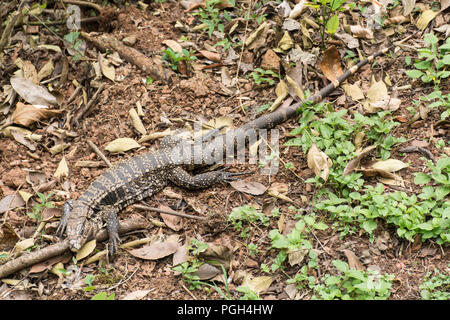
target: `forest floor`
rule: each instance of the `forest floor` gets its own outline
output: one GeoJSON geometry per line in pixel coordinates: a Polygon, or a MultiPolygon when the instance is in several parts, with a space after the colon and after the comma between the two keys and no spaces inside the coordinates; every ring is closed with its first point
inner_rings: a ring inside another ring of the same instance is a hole
{"type": "MultiPolygon", "coordinates": [[[[90,140],[114,163],[159,147],[160,139],[141,138],[170,129],[192,129],[194,123],[239,126],[266,113],[278,96],[283,107],[303,94],[316,93],[343,69],[393,43],[407,39],[357,72],[320,105],[303,107],[298,117],[277,126],[279,133],[279,151],[270,155],[280,160],[277,174],[258,174],[270,161],[253,164],[224,164],[230,172],[254,171],[237,183],[216,185],[208,189],[191,191],[172,185],[145,200],[150,206],[169,208],[192,215],[221,218],[213,228],[206,221],[163,215],[129,206],[119,214],[120,221],[138,217],[153,225],[121,236],[121,244],[148,238],[147,244],[121,250],[110,260],[104,254],[98,261],[87,264],[86,259],[105,248],[106,241],[86,250],[88,257],[76,259],[72,254],[8,275],[0,285],[0,299],[142,299],[322,299],[335,298],[372,299],[448,299],[450,294],[449,255],[450,187],[449,98],[448,57],[450,32],[448,2],[416,1],[411,11],[399,1],[381,1],[381,9],[366,1],[354,7],[343,4],[322,44],[320,33],[320,11],[308,6],[299,17],[284,17],[277,1],[209,1],[204,6],[188,1],[160,1],[156,2],[92,1],[101,7],[79,4],[82,19],[81,30],[95,38],[104,33],[139,51],[161,68],[158,74],[149,74],[111,48],[104,51],[65,24],[49,24],[62,19],[63,5],[72,1],[47,1],[47,7],[32,6],[12,30],[9,41],[1,53],[0,158],[0,264],[59,241],[55,234],[64,201],[78,198],[107,166],[86,142],[90,140]],[[46,89],[59,101],[46,110],[29,106],[38,104],[23,92],[45,99],[41,92],[10,80],[14,75],[46,89]],[[119,152],[106,152],[105,147],[118,138],[133,138],[140,146],[119,152]],[[434,57],[425,66],[418,54],[419,48],[429,48],[434,57]],[[135,109],[144,129],[130,119],[130,109],[135,109]],[[157,78],[163,71],[170,75],[170,80],[157,78]],[[260,28],[252,43],[244,42],[260,28]],[[91,110],[82,111],[92,99],[91,110]],[[418,26],[426,30],[417,34],[418,26]]],[[[17,3],[0,10],[3,30],[17,3]]]]}

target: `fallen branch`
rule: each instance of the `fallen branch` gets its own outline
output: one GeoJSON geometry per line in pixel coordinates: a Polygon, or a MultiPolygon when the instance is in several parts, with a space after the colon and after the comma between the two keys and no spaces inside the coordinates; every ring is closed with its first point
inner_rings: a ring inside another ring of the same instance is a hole
{"type": "Polygon", "coordinates": [[[150,207],[146,205],[136,204],[134,204],[133,207],[144,210],[157,212],[160,213],[177,216],[185,218],[200,220],[205,220],[208,218],[204,217],[191,215],[171,210],[167,210],[154,207],[150,207]]]}
{"type": "Polygon", "coordinates": [[[103,90],[106,84],[102,83],[88,103],[80,110],[78,112],[75,117],[71,120],[72,124],[78,124],[81,118],[88,116],[92,111],[92,107],[97,99],[99,95],[103,90]]]}
{"type": "MultiPolygon", "coordinates": [[[[69,245],[67,240],[62,241],[33,252],[27,253],[15,259],[11,260],[0,266],[0,278],[2,278],[33,265],[70,251],[69,245]]],[[[119,230],[119,234],[127,233],[134,230],[143,229],[148,227],[148,223],[140,219],[132,219],[120,223],[119,230]]],[[[96,236],[96,240],[100,242],[104,241],[108,238],[108,234],[106,230],[101,230],[96,236]]]]}
{"type": "Polygon", "coordinates": [[[104,34],[97,36],[92,35],[85,32],[81,32],[81,36],[86,40],[90,42],[103,51],[109,50],[112,51],[116,51],[122,58],[138,67],[149,75],[153,80],[157,80],[169,83],[174,73],[170,70],[163,68],[161,61],[155,57],[156,58],[151,59],[139,51],[122,43],[122,42],[108,34],[104,34]]]}

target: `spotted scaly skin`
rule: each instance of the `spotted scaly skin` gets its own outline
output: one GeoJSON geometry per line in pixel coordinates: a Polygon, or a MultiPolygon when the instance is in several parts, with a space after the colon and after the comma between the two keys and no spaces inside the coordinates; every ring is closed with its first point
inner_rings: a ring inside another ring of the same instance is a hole
{"type": "MultiPolygon", "coordinates": [[[[235,180],[234,176],[243,173],[230,173],[223,171],[214,171],[192,176],[184,170],[185,164],[194,164],[193,153],[185,153],[186,144],[169,142],[164,145],[162,149],[133,157],[128,160],[119,163],[106,171],[94,181],[78,200],[68,200],[64,206],[63,213],[57,232],[62,235],[66,229],[71,250],[75,252],[79,250],[89,237],[93,236],[105,221],[109,236],[109,254],[113,254],[116,250],[119,241],[118,230],[119,225],[117,215],[120,211],[129,205],[141,200],[158,192],[170,182],[188,189],[206,188],[217,183],[235,180]],[[183,160],[172,156],[177,153],[184,154],[183,160]]],[[[296,116],[298,111],[304,104],[320,102],[362,67],[376,58],[392,49],[392,45],[361,61],[307,100],[298,102],[288,107],[280,109],[249,122],[243,126],[234,130],[230,130],[225,141],[234,141],[234,136],[245,135],[247,130],[268,129],[296,116]]],[[[214,156],[214,150],[221,150],[221,154],[226,154],[225,145],[218,145],[224,139],[212,141],[203,145],[201,164],[210,164],[214,156]]]]}
{"type": "Polygon", "coordinates": [[[188,189],[206,188],[220,182],[235,180],[235,176],[243,174],[220,171],[213,171],[193,176],[186,172],[183,167],[187,162],[188,166],[191,159],[176,156],[186,154],[186,148],[193,148],[188,142],[178,141],[170,143],[171,148],[165,147],[159,150],[142,154],[121,162],[108,169],[94,181],[82,195],[76,201],[70,200],[65,203],[61,220],[56,233],[63,235],[65,229],[71,250],[77,252],[90,237],[94,236],[105,222],[109,235],[109,254],[112,255],[117,249],[119,240],[118,231],[119,224],[117,214],[126,207],[158,192],[170,182],[188,189]]]}

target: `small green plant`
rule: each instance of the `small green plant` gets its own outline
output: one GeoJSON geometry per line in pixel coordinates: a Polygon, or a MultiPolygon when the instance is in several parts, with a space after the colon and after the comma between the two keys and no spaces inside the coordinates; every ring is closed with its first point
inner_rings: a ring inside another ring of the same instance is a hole
{"type": "Polygon", "coordinates": [[[334,275],[327,274],[322,278],[320,283],[314,286],[314,291],[317,295],[313,296],[313,299],[336,300],[334,299],[351,300],[384,300],[389,298],[394,276],[389,274],[382,275],[374,271],[366,271],[351,269],[346,262],[338,260],[333,260],[332,263],[341,274],[336,276],[334,275]]]}
{"type": "Polygon", "coordinates": [[[178,71],[179,63],[182,61],[186,61],[188,62],[193,61],[197,59],[198,58],[192,54],[194,53],[190,50],[184,49],[183,48],[182,53],[176,52],[170,48],[167,49],[162,51],[163,52],[162,59],[166,61],[174,71],[178,71]]]}
{"type": "Polygon", "coordinates": [[[413,64],[415,68],[414,70],[407,70],[405,74],[414,79],[420,78],[422,82],[427,83],[433,82],[437,86],[441,80],[450,76],[450,71],[445,67],[450,65],[450,38],[447,38],[446,43],[439,47],[437,45],[439,40],[434,34],[424,34],[424,40],[428,47],[419,49],[417,51],[419,60],[413,64]]]}
{"type": "Polygon", "coordinates": [[[42,220],[41,219],[41,213],[44,208],[54,208],[55,206],[53,202],[48,200],[52,197],[53,193],[51,192],[47,195],[37,192],[38,198],[39,196],[40,203],[35,204],[32,208],[32,212],[27,212],[27,214],[31,219],[35,219],[38,221],[42,220]]]}
{"type": "Polygon", "coordinates": [[[318,16],[317,21],[320,27],[320,31],[322,47],[324,50],[325,46],[325,34],[334,34],[338,29],[339,25],[339,21],[338,12],[346,10],[343,5],[347,0],[312,0],[312,3],[305,4],[309,6],[316,10],[318,16]]]}
{"type": "Polygon", "coordinates": [[[70,46],[70,48],[74,50],[76,52],[72,57],[74,61],[80,60],[81,59],[83,55],[82,54],[79,50],[84,42],[80,39],[80,32],[78,31],[73,31],[68,33],[64,36],[64,40],[68,42],[70,46]]]}
{"type": "MultiPolygon", "coordinates": [[[[450,70],[448,70],[450,63],[450,38],[448,38],[444,44],[438,47],[438,38],[432,34],[424,34],[424,41],[428,46],[425,48],[418,49],[418,58],[413,65],[415,69],[406,71],[406,74],[413,79],[419,79],[425,83],[429,83],[433,82],[434,86],[434,91],[425,96],[420,96],[419,100],[431,103],[427,106],[430,108],[444,107],[444,111],[441,115],[441,119],[444,120],[450,116],[450,93],[444,93],[440,90],[439,85],[443,79],[447,79],[450,75],[450,70]]],[[[418,100],[414,102],[418,105],[418,100]]]]}
{"type": "Polygon", "coordinates": [[[254,81],[257,86],[262,86],[266,84],[270,85],[274,85],[276,81],[272,78],[278,78],[277,74],[271,70],[265,70],[261,68],[255,68],[250,74],[254,81]]]}
{"type": "Polygon", "coordinates": [[[95,276],[90,274],[89,274],[85,277],[84,281],[87,286],[88,287],[83,288],[84,291],[89,292],[93,291],[95,288],[94,284],[93,286],[93,281],[95,280],[95,276]]]}
{"type": "Polygon", "coordinates": [[[313,267],[317,264],[316,254],[312,248],[312,244],[308,238],[308,234],[313,230],[323,230],[329,227],[324,222],[316,222],[314,215],[299,215],[295,217],[300,220],[295,224],[295,228],[287,235],[283,235],[276,229],[274,229],[269,232],[269,236],[272,241],[271,248],[279,249],[280,250],[273,262],[270,270],[275,271],[283,268],[282,264],[287,258],[291,264],[295,264],[303,260],[307,255],[309,258],[308,266],[313,267]]]}
{"type": "Polygon", "coordinates": [[[450,157],[444,155],[435,164],[431,161],[426,162],[431,170],[431,174],[427,174],[422,172],[415,173],[414,183],[421,185],[427,184],[432,181],[438,187],[434,188],[433,186],[424,186],[421,193],[418,197],[425,200],[434,199],[438,201],[444,199],[450,192],[450,157]]]}
{"type": "Polygon", "coordinates": [[[108,296],[106,292],[103,291],[98,293],[91,298],[91,300],[114,300],[115,296],[115,293],[113,293],[108,296]]]}
{"type": "Polygon", "coordinates": [[[240,298],[240,300],[261,300],[261,299],[258,294],[246,286],[240,286],[236,288],[236,292],[237,291],[244,294],[240,298]]]}
{"type": "Polygon", "coordinates": [[[180,272],[183,280],[188,284],[189,284],[189,290],[193,290],[201,288],[201,282],[199,276],[197,275],[198,269],[203,263],[196,259],[192,259],[194,260],[184,262],[172,268],[172,270],[177,271],[175,272],[180,272]]]}
{"type": "MultiPolygon", "coordinates": [[[[425,275],[423,283],[419,287],[421,291],[420,292],[421,296],[423,300],[446,300],[446,301],[450,300],[450,278],[449,274],[440,273],[436,268],[433,272],[429,272],[425,275]]],[[[448,267],[450,268],[450,264],[448,267]]]]}
{"type": "MultiPolygon", "coordinates": [[[[206,0],[204,8],[200,8],[198,11],[193,13],[193,15],[197,15],[200,17],[200,21],[207,26],[208,32],[210,38],[215,29],[223,33],[224,31],[224,19],[229,22],[231,18],[227,12],[223,10],[223,19],[220,15],[217,5],[221,3],[221,0],[206,0]]],[[[229,4],[234,7],[235,4],[234,1],[228,0],[229,4]]]]}
{"type": "Polygon", "coordinates": [[[233,209],[228,218],[228,222],[230,222],[236,230],[241,232],[241,237],[246,238],[249,236],[249,227],[244,225],[244,223],[259,223],[268,227],[270,219],[264,213],[260,212],[253,207],[246,205],[239,207],[233,209]]]}

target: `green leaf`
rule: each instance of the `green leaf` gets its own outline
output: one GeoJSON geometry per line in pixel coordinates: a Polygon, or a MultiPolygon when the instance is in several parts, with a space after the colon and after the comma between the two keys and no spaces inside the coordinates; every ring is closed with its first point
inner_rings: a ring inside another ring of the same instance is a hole
{"type": "Polygon", "coordinates": [[[438,186],[435,191],[435,194],[436,200],[441,200],[450,193],[450,187],[442,186],[438,186]]]}
{"type": "Polygon", "coordinates": [[[424,41],[427,43],[433,45],[431,44],[436,44],[439,40],[436,36],[430,33],[431,34],[425,34],[424,37],[424,41]]]}
{"type": "Polygon", "coordinates": [[[337,14],[333,16],[327,21],[326,28],[327,32],[330,34],[334,34],[337,30],[339,26],[339,19],[337,14]]]}
{"type": "Polygon", "coordinates": [[[362,228],[371,235],[372,231],[376,229],[377,228],[377,224],[376,221],[372,220],[367,220],[362,224],[362,228]]]}
{"type": "Polygon", "coordinates": [[[420,173],[415,173],[414,183],[420,185],[426,184],[431,180],[430,176],[422,172],[418,172],[420,173]]]}
{"type": "Polygon", "coordinates": [[[347,263],[343,261],[337,260],[333,260],[332,262],[335,267],[340,271],[344,273],[346,273],[349,269],[349,267],[347,263]]]}
{"type": "Polygon", "coordinates": [[[77,38],[79,37],[80,33],[81,32],[71,32],[67,34],[64,37],[65,40],[71,43],[74,43],[77,38]]]}
{"type": "Polygon", "coordinates": [[[424,73],[418,70],[409,70],[405,71],[406,75],[414,79],[416,79],[422,76],[423,74],[424,76],[424,73]]]}
{"type": "Polygon", "coordinates": [[[424,222],[426,223],[422,223],[418,225],[417,224],[417,228],[419,228],[423,230],[431,231],[433,228],[432,223],[430,222],[424,222]]]}

